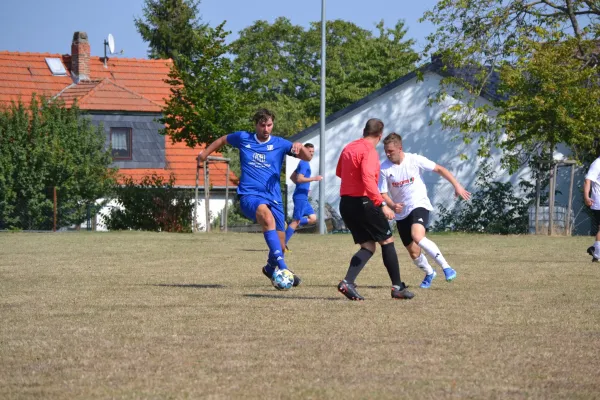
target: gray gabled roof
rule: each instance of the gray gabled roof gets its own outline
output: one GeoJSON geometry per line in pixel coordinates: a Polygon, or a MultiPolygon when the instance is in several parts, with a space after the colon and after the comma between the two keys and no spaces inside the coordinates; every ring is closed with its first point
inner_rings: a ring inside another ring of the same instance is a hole
{"type": "MultiPolygon", "coordinates": [[[[336,112],[326,117],[326,125],[331,123],[340,118],[390,91],[391,91],[421,74],[428,72],[436,73],[442,76],[453,76],[468,80],[477,72],[477,68],[454,68],[450,67],[444,68],[439,58],[434,58],[432,63],[428,63],[417,69],[393,81],[343,109],[336,112]]],[[[497,72],[493,72],[490,76],[481,96],[491,101],[497,100],[501,97],[497,94],[497,90],[499,83],[499,76],[497,72]]],[[[295,142],[317,131],[320,131],[320,121],[292,136],[288,140],[295,142]]]]}

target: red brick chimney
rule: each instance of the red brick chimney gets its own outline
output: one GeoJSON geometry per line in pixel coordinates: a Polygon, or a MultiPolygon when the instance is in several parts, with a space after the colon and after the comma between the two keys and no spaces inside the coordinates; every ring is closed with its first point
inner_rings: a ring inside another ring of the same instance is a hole
{"type": "Polygon", "coordinates": [[[77,83],[82,80],[90,80],[90,67],[89,65],[91,52],[87,34],[87,32],[74,32],[71,48],[71,71],[73,79],[77,83]]]}

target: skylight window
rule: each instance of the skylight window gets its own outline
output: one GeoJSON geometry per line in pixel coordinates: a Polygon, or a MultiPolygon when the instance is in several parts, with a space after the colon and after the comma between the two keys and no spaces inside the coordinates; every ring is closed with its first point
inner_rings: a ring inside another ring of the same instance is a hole
{"type": "Polygon", "coordinates": [[[67,72],[62,62],[59,58],[45,58],[45,60],[49,68],[54,76],[66,76],[67,72]]]}

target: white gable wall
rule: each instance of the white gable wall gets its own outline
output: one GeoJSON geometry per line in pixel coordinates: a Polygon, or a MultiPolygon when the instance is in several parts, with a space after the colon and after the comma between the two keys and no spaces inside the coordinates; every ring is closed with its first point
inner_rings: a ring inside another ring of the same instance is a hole
{"type": "MultiPolygon", "coordinates": [[[[475,181],[477,172],[482,160],[476,156],[478,145],[474,143],[467,145],[459,139],[455,139],[457,131],[443,130],[439,121],[442,113],[458,100],[450,98],[444,103],[427,105],[428,96],[438,90],[441,76],[428,71],[424,76],[424,80],[419,82],[414,78],[327,124],[326,155],[326,170],[319,173],[320,141],[320,133],[319,129],[299,139],[304,143],[309,142],[315,144],[315,155],[311,163],[313,176],[319,174],[324,175],[325,200],[335,208],[339,208],[339,190],[340,182],[335,173],[338,158],[344,146],[350,142],[362,137],[362,130],[368,118],[380,118],[385,124],[384,137],[392,131],[402,135],[405,152],[418,153],[447,168],[470,191],[475,190],[475,181]],[[468,160],[461,160],[460,154],[467,154],[468,160]]],[[[428,189],[428,193],[435,208],[440,204],[450,209],[456,202],[452,185],[435,173],[425,173],[423,177],[428,189]]],[[[500,180],[516,183],[522,178],[529,178],[529,169],[525,168],[512,176],[508,176],[500,167],[500,151],[496,150],[492,152],[491,160],[500,174],[500,180]]],[[[286,167],[286,175],[288,179],[288,209],[291,216],[292,205],[292,195],[295,186],[289,179],[297,165],[298,160],[288,156],[286,167]]],[[[557,202],[567,205],[568,183],[562,178],[559,182],[562,195],[557,195],[557,202]]],[[[310,196],[314,201],[318,200],[319,182],[312,182],[310,196]]],[[[377,146],[381,161],[385,160],[382,142],[377,146]]],[[[579,193],[579,204],[574,205],[575,214],[581,205],[580,194],[575,185],[574,193],[579,193]]],[[[436,209],[431,216],[432,223],[436,218],[436,209]]],[[[585,222],[579,221],[580,226],[586,227],[585,222]]],[[[488,101],[480,97],[479,101],[488,101]]],[[[563,175],[567,172],[565,168],[563,175]]]]}

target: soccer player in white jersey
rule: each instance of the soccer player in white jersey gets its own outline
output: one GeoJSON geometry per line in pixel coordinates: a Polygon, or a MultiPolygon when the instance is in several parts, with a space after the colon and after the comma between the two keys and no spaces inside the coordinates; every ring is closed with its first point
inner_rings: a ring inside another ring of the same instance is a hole
{"type": "Polygon", "coordinates": [[[421,177],[423,171],[434,171],[450,182],[454,186],[455,195],[469,201],[471,195],[456,179],[448,170],[423,156],[403,151],[401,136],[395,133],[391,133],[384,140],[384,148],[387,159],[381,165],[379,181],[379,189],[385,201],[395,213],[395,218],[400,237],[415,265],[427,273],[420,287],[429,288],[436,275],[435,271],[422,253],[421,249],[434,259],[437,264],[442,267],[448,283],[457,277],[457,273],[448,263],[443,256],[437,245],[426,237],[426,229],[429,219],[429,213],[433,208],[427,194],[426,186],[421,177]]]}
{"type": "MultiPolygon", "coordinates": [[[[585,177],[584,188],[584,201],[587,206],[590,207],[593,213],[594,223],[600,228],[600,158],[599,156],[591,165],[585,177]],[[590,195],[590,190],[591,192],[591,198],[590,195]]],[[[596,234],[594,245],[588,248],[587,251],[592,257],[592,262],[597,262],[600,257],[600,230],[596,234]]]]}

